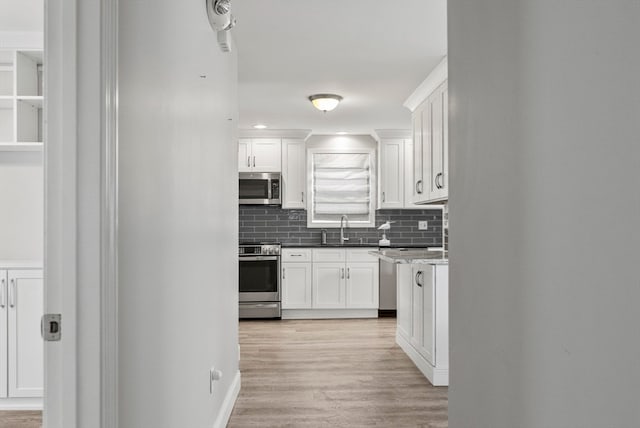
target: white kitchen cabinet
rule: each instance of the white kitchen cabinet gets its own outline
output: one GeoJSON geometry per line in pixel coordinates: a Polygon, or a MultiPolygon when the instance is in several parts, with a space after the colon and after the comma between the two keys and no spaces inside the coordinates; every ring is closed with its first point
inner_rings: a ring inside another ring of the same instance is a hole
{"type": "Polygon", "coordinates": [[[428,150],[423,152],[423,164],[428,166],[426,176],[429,180],[426,184],[428,195],[428,200],[432,202],[442,201],[448,199],[448,106],[447,81],[438,87],[428,99],[430,114],[430,138],[427,142],[428,146],[428,150]]]}
{"type": "Polygon", "coordinates": [[[346,278],[345,267],[344,263],[334,262],[330,263],[313,263],[313,279],[312,304],[313,308],[324,309],[346,308],[346,278]]]}
{"type": "Polygon", "coordinates": [[[8,336],[7,332],[8,310],[8,299],[7,295],[8,291],[7,287],[8,277],[7,270],[0,270],[0,398],[6,398],[8,395],[8,362],[7,358],[8,354],[8,336]]]}
{"type": "Polygon", "coordinates": [[[380,163],[379,208],[384,209],[398,209],[404,207],[404,139],[393,139],[389,140],[380,140],[380,163]]]}
{"type": "Polygon", "coordinates": [[[43,393],[43,343],[40,333],[40,321],[43,311],[43,279],[42,270],[8,270],[8,277],[8,364],[9,368],[8,385],[8,397],[41,397],[43,393]]]}
{"type": "Polygon", "coordinates": [[[413,333],[413,310],[412,305],[413,283],[411,279],[412,273],[411,265],[405,264],[399,264],[397,268],[397,334],[406,338],[411,338],[413,333]]]}
{"type": "Polygon", "coordinates": [[[312,265],[308,262],[304,263],[290,262],[282,263],[282,309],[307,309],[312,307],[312,265]]]}
{"type": "Polygon", "coordinates": [[[416,264],[414,265],[398,265],[397,276],[398,289],[397,324],[396,341],[434,386],[447,385],[449,372],[448,363],[448,265],[416,264]]]}
{"type": "Polygon", "coordinates": [[[419,204],[440,202],[448,200],[448,105],[447,82],[445,81],[430,94],[424,102],[417,107],[412,116],[413,132],[414,173],[413,184],[413,202],[419,204]]]}
{"type": "MultiPolygon", "coordinates": [[[[379,162],[380,177],[378,189],[378,209],[424,209],[424,206],[414,204],[414,154],[413,133],[408,130],[375,130],[379,140],[379,162]]],[[[422,158],[420,158],[419,164],[421,169],[422,158]]]]}
{"type": "Polygon", "coordinates": [[[375,248],[358,249],[350,248],[345,249],[340,248],[330,249],[313,249],[313,260],[314,308],[377,309],[379,284],[378,269],[379,264],[376,258],[367,253],[375,248]]]}
{"type": "Polygon", "coordinates": [[[305,248],[301,249],[285,248],[282,253],[283,281],[282,296],[283,319],[304,318],[368,318],[377,317],[379,281],[379,265],[377,259],[367,253],[377,248],[305,248]],[[304,270],[307,266],[310,270],[310,275],[304,270]],[[311,283],[311,288],[303,284],[311,283]]]}
{"type": "Polygon", "coordinates": [[[306,148],[304,140],[292,140],[286,139],[282,141],[282,183],[283,187],[282,200],[282,208],[287,209],[306,209],[306,204],[305,193],[307,180],[306,179],[306,148]]]}
{"type": "Polygon", "coordinates": [[[272,138],[258,138],[254,139],[240,139],[238,143],[238,168],[239,172],[281,172],[281,140],[272,138]]]}
{"type": "Polygon", "coordinates": [[[43,365],[43,343],[40,333],[40,321],[43,311],[43,273],[41,269],[1,269],[0,274],[0,398],[18,399],[23,398],[42,397],[44,380],[43,365]]]}
{"type": "Polygon", "coordinates": [[[379,278],[378,274],[379,270],[379,262],[371,263],[348,263],[346,269],[346,306],[350,308],[361,308],[365,309],[378,308],[378,302],[379,298],[378,287],[379,278]]]}

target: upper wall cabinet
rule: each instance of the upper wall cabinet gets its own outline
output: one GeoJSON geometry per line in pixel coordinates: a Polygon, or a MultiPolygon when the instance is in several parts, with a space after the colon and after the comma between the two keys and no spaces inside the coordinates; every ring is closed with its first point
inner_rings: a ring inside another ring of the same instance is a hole
{"type": "Polygon", "coordinates": [[[404,104],[408,108],[413,112],[412,118],[413,150],[413,182],[412,186],[413,202],[417,204],[438,203],[448,200],[448,103],[447,80],[447,63],[445,58],[404,104]]]}
{"type": "Polygon", "coordinates": [[[274,138],[257,138],[253,139],[240,139],[238,146],[238,168],[239,172],[281,172],[281,140],[274,138]]]}
{"type": "Polygon", "coordinates": [[[400,209],[404,207],[404,148],[405,140],[401,139],[386,139],[380,141],[379,148],[380,158],[380,177],[379,184],[378,207],[382,209],[400,209]]]}
{"type": "Polygon", "coordinates": [[[306,209],[305,197],[306,183],[306,149],[304,140],[282,139],[282,208],[287,209],[306,209]]]}
{"type": "Polygon", "coordinates": [[[378,209],[425,209],[423,205],[414,204],[413,200],[414,170],[414,148],[411,130],[375,130],[379,140],[379,164],[380,178],[378,188],[378,209]]]}
{"type": "Polygon", "coordinates": [[[0,150],[39,150],[42,144],[43,102],[43,54],[41,50],[0,50],[0,150]]]}

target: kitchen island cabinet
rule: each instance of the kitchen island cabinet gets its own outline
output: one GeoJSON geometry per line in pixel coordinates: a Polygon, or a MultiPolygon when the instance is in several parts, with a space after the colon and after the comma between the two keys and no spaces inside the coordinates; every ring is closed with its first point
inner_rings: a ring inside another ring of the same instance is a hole
{"type": "Polygon", "coordinates": [[[399,264],[397,269],[398,281],[398,305],[396,342],[434,386],[444,386],[448,384],[448,264],[399,264]]]}

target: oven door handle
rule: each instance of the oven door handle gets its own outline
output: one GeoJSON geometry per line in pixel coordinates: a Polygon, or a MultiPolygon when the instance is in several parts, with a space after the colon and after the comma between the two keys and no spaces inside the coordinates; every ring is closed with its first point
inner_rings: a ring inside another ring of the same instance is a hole
{"type": "Polygon", "coordinates": [[[279,258],[279,256],[240,256],[239,259],[241,261],[277,261],[279,258]]]}

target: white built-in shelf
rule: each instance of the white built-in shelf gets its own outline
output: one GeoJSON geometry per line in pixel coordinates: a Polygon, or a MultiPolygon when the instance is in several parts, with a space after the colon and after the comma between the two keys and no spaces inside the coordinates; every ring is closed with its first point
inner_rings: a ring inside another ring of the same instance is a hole
{"type": "Polygon", "coordinates": [[[43,52],[39,50],[5,50],[0,50],[0,151],[33,151],[42,149],[43,133],[43,107],[44,103],[43,92],[43,52]]]}

